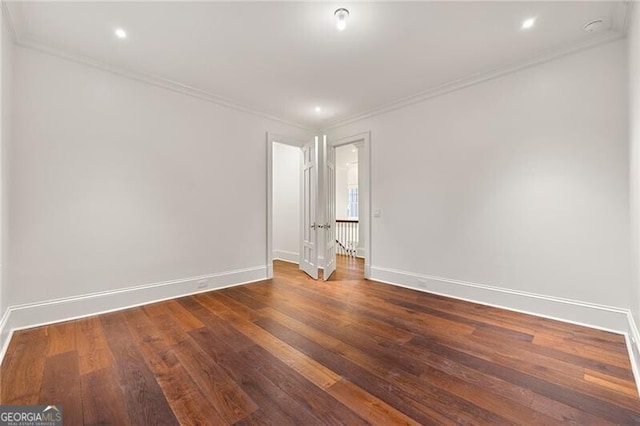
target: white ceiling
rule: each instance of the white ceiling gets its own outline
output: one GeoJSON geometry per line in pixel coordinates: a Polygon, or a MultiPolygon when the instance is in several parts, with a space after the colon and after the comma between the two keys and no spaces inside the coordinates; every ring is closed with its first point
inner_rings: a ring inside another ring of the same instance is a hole
{"type": "Polygon", "coordinates": [[[18,43],[92,61],[156,81],[169,80],[167,84],[255,111],[312,128],[320,128],[391,104],[407,97],[475,76],[524,63],[535,58],[622,35],[627,3],[614,1],[598,2],[385,2],[363,3],[301,2],[32,2],[6,3],[18,43]],[[333,12],[337,7],[347,7],[351,13],[347,28],[343,33],[336,30],[333,12]],[[585,23],[596,18],[604,18],[605,30],[598,33],[587,33],[582,29],[585,23]],[[527,31],[520,30],[522,20],[537,17],[535,28],[527,31]],[[128,32],[127,40],[118,40],[112,31],[120,26],[128,32]],[[320,113],[315,112],[316,105],[323,107],[320,113]]]}

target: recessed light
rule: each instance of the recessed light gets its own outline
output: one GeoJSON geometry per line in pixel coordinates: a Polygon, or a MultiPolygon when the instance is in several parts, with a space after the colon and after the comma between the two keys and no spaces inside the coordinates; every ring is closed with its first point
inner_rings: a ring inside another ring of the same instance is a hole
{"type": "Polygon", "coordinates": [[[125,30],[122,28],[116,28],[114,31],[115,34],[118,38],[123,39],[127,38],[127,34],[125,30]]]}
{"type": "Polygon", "coordinates": [[[357,149],[352,149],[352,153],[353,151],[355,154],[356,150],[357,149]]]}
{"type": "Polygon", "coordinates": [[[529,18],[525,20],[522,23],[521,29],[526,30],[531,28],[534,26],[536,19],[537,18],[529,18]]]}
{"type": "Polygon", "coordinates": [[[315,110],[316,113],[318,113],[322,111],[321,107],[320,106],[316,106],[314,110],[315,110]]]}

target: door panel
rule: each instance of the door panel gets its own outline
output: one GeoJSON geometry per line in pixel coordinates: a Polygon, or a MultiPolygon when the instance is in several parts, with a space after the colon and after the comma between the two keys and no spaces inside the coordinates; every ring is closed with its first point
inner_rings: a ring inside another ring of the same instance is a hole
{"type": "Polygon", "coordinates": [[[323,276],[323,280],[328,280],[333,272],[336,270],[336,243],[335,220],[336,208],[335,204],[336,196],[335,153],[335,148],[327,143],[327,137],[323,135],[324,181],[325,224],[323,225],[325,246],[324,249],[324,258],[325,262],[323,276]]]}
{"type": "Polygon", "coordinates": [[[318,136],[314,140],[303,146],[302,189],[301,199],[303,203],[302,209],[301,230],[300,269],[305,272],[314,279],[318,279],[318,260],[317,237],[316,211],[317,207],[318,153],[318,136]]]}

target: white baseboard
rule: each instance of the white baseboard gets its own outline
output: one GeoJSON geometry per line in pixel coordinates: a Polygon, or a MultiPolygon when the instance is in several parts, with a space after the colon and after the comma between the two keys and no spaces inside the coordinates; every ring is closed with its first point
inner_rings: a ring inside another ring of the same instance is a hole
{"type": "Polygon", "coordinates": [[[637,387],[638,393],[640,396],[640,335],[632,314],[631,311],[628,311],[628,330],[625,336],[630,360],[637,387]]]}
{"type": "Polygon", "coordinates": [[[299,262],[299,253],[282,250],[274,250],[273,253],[273,259],[276,260],[280,260],[292,263],[298,264],[299,262]]]}
{"type": "Polygon", "coordinates": [[[628,331],[627,309],[607,306],[508,289],[481,284],[413,273],[380,267],[372,266],[370,279],[413,289],[469,301],[482,304],[567,322],[622,334],[628,331]]]}
{"type": "Polygon", "coordinates": [[[2,317],[0,317],[0,366],[2,362],[12,336],[12,331],[8,326],[10,310],[8,308],[2,313],[2,317]]]}
{"type": "Polygon", "coordinates": [[[0,320],[0,364],[3,359],[13,332],[22,329],[50,324],[129,308],[198,293],[259,281],[266,279],[267,269],[265,265],[251,268],[235,270],[151,284],[39,302],[13,306],[9,307],[0,320]]]}
{"type": "MultiPolygon", "coordinates": [[[[429,276],[380,267],[370,267],[369,272],[370,279],[413,289],[469,301],[618,333],[625,335],[630,358],[636,383],[640,393],[640,334],[629,310],[518,291],[474,283],[429,276]]],[[[266,279],[267,269],[264,265],[256,267],[126,288],[59,299],[7,307],[0,320],[0,364],[3,359],[14,331],[59,322],[115,311],[174,298],[248,283],[266,279]],[[207,283],[207,288],[197,288],[204,279],[207,283]]]]}
{"type": "Polygon", "coordinates": [[[470,282],[449,279],[372,266],[369,279],[412,289],[482,304],[584,326],[624,335],[637,388],[640,396],[640,336],[631,311],[626,309],[554,297],[502,288],[470,282]]]}

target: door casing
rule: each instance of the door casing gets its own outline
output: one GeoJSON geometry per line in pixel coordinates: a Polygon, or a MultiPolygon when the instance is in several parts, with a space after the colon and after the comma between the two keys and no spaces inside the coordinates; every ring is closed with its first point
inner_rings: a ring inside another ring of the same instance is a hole
{"type": "MultiPolygon", "coordinates": [[[[365,260],[364,272],[365,278],[369,278],[373,255],[372,251],[371,234],[371,136],[369,131],[335,139],[327,138],[327,144],[336,147],[353,143],[363,150],[363,162],[359,166],[359,197],[360,201],[359,214],[360,225],[363,229],[362,234],[364,241],[364,252],[362,256],[365,260]]],[[[273,278],[273,149],[273,143],[277,142],[302,148],[307,141],[270,132],[266,132],[267,156],[267,215],[266,260],[267,278],[273,278]]]]}

